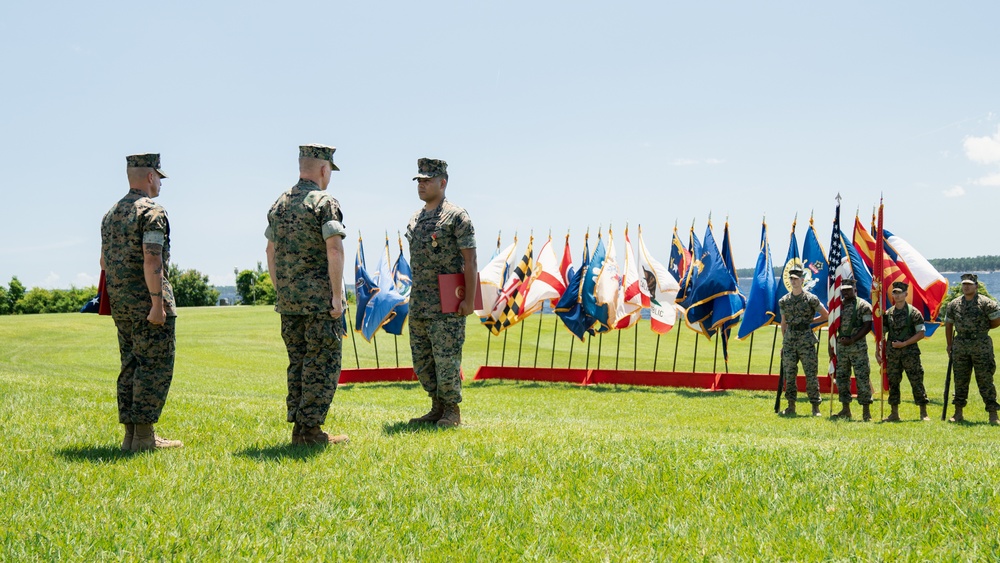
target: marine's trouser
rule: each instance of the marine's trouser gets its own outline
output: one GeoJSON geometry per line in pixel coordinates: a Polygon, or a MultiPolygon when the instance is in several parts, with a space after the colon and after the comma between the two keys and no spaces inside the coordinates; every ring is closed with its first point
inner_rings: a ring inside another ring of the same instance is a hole
{"type": "Polygon", "coordinates": [[[890,344],[886,350],[886,360],[887,378],[889,382],[889,391],[888,404],[893,405],[899,405],[901,401],[901,383],[904,370],[910,383],[915,405],[927,405],[929,401],[924,385],[924,373],[921,363],[919,350],[909,351],[914,345],[899,350],[892,348],[890,344]]]}
{"type": "Polygon", "coordinates": [[[978,338],[970,339],[955,338],[953,342],[952,355],[955,384],[955,394],[953,404],[957,406],[966,406],[972,374],[974,368],[977,386],[982,397],[987,411],[994,411],[998,409],[997,394],[993,379],[996,367],[994,356],[992,339],[987,335],[978,338]]]}
{"type": "Polygon", "coordinates": [[[409,318],[409,329],[413,368],[419,381],[430,397],[436,397],[447,404],[459,404],[462,400],[462,383],[460,371],[465,334],[466,318],[456,315],[442,315],[435,318],[409,318]]]}
{"type": "Polygon", "coordinates": [[[176,317],[167,317],[163,325],[155,325],[145,320],[116,320],[121,362],[121,367],[117,382],[117,395],[119,422],[123,424],[153,424],[157,422],[164,406],[172,380],[175,352],[175,329],[176,317]]]}
{"type": "Polygon", "coordinates": [[[287,351],[289,362],[287,370],[287,421],[300,424],[307,427],[315,427],[323,425],[339,382],[341,368],[342,321],[331,317],[329,313],[299,315],[281,314],[281,332],[287,351]]]}
{"type": "Polygon", "coordinates": [[[863,340],[850,345],[842,345],[838,347],[836,378],[840,403],[849,404],[852,400],[850,389],[850,376],[853,369],[857,387],[858,404],[867,405],[872,403],[872,397],[870,377],[870,365],[867,346],[863,340]]]}

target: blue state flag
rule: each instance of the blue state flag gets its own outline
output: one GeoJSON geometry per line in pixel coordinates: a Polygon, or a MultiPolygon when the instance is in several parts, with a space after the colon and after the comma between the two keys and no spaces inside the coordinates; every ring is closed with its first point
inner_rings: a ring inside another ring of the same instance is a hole
{"type": "Polygon", "coordinates": [[[375,288],[366,304],[361,332],[366,341],[370,342],[377,330],[392,320],[396,315],[396,308],[406,301],[404,297],[397,292],[389,257],[388,238],[385,247],[379,262],[375,288]]]}
{"type": "Polygon", "coordinates": [[[362,238],[359,235],[355,267],[355,283],[356,307],[354,331],[361,332],[365,314],[366,307],[376,287],[366,270],[362,238]]]}
{"type": "Polygon", "coordinates": [[[582,305],[584,314],[593,321],[590,330],[591,334],[607,332],[611,329],[608,322],[609,316],[608,304],[598,305],[596,296],[597,280],[604,266],[606,253],[600,233],[599,232],[597,245],[591,258],[583,281],[582,294],[582,305]]]}
{"type": "Polygon", "coordinates": [[[583,342],[584,334],[589,333],[594,321],[585,314],[582,304],[582,293],[583,281],[587,273],[590,261],[589,242],[585,239],[582,262],[580,268],[574,271],[572,267],[569,268],[567,278],[567,288],[556,304],[555,311],[569,331],[583,342]]]}
{"type": "Polygon", "coordinates": [[[738,332],[738,338],[743,339],[759,328],[772,324],[776,316],[775,309],[776,301],[774,296],[777,288],[777,284],[774,274],[769,245],[766,222],[762,222],[760,250],[742,322],[738,332]]]}
{"type": "Polygon", "coordinates": [[[688,267],[683,280],[680,280],[681,289],[676,299],[677,303],[686,308],[692,303],[691,298],[691,291],[694,279],[696,279],[702,267],[702,265],[699,257],[702,255],[702,245],[694,232],[694,226],[692,225],[689,235],[689,246],[688,250],[691,262],[688,267]]]}
{"type": "Polygon", "coordinates": [[[853,278],[856,282],[856,292],[858,297],[870,303],[871,303],[871,291],[873,279],[872,275],[867,266],[862,259],[859,252],[845,235],[843,231],[840,231],[841,245],[849,257],[849,267],[853,278]]]}
{"type": "Polygon", "coordinates": [[[400,252],[392,270],[392,274],[396,291],[404,298],[404,302],[399,305],[395,308],[396,315],[387,323],[382,327],[386,332],[395,335],[401,335],[404,324],[408,315],[408,303],[410,292],[412,285],[412,270],[402,251],[402,245],[400,241],[400,252]]]}
{"type": "Polygon", "coordinates": [[[773,308],[775,314],[774,323],[780,323],[782,319],[778,301],[792,290],[788,276],[788,271],[795,267],[802,268],[802,262],[799,256],[799,250],[795,231],[796,231],[797,220],[793,220],[790,237],[789,247],[784,262],[780,264],[780,272],[776,286],[775,297],[773,308]]]}
{"type": "Polygon", "coordinates": [[[803,265],[806,275],[803,282],[803,288],[817,296],[823,304],[828,304],[829,267],[827,259],[819,240],[811,218],[810,224],[805,237],[802,254],[803,265]]]}
{"type": "Polygon", "coordinates": [[[720,252],[709,222],[702,247],[700,258],[694,262],[701,265],[697,276],[693,281],[690,292],[691,305],[687,308],[686,315],[687,323],[706,336],[712,336],[719,330],[725,328],[732,321],[738,321],[745,308],[746,300],[740,293],[736,281],[727,268],[720,252]]]}

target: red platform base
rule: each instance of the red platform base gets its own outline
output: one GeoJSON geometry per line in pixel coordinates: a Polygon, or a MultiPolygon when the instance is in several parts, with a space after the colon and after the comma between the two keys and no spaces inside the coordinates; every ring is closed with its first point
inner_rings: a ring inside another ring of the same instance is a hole
{"type": "MultiPolygon", "coordinates": [[[[702,389],[708,391],[721,391],[734,389],[745,390],[777,391],[778,375],[758,374],[649,371],[602,370],[594,369],[526,368],[491,366],[482,366],[477,371],[474,380],[503,379],[526,381],[566,382],[584,385],[608,384],[677,387],[702,389]]],[[[818,377],[821,393],[830,393],[831,378],[824,375],[818,377]]],[[[805,376],[799,375],[797,379],[797,387],[800,392],[805,392],[806,388],[805,376]]],[[[856,394],[856,385],[853,378],[851,384],[852,394],[856,394]]]]}
{"type": "MultiPolygon", "coordinates": [[[[342,369],[339,384],[384,382],[417,381],[417,378],[412,367],[387,367],[380,368],[342,369]]],[[[460,376],[465,380],[464,372],[460,371],[460,376]]]]}

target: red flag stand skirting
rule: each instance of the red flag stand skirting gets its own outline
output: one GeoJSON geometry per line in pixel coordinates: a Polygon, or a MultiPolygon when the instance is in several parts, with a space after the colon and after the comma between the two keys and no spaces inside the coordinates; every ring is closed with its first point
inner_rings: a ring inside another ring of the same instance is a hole
{"type": "MultiPolygon", "coordinates": [[[[501,379],[523,381],[576,383],[582,385],[593,385],[602,384],[692,388],[708,391],[746,390],[773,391],[777,384],[778,376],[765,374],[748,374],[726,373],[644,371],[628,370],[526,368],[519,368],[496,366],[481,366],[477,371],[472,380],[501,379]]],[[[832,388],[832,379],[828,376],[818,376],[821,393],[828,393],[832,388]]],[[[806,387],[805,375],[799,375],[796,382],[800,392],[805,392],[806,387]]],[[[852,378],[852,394],[856,394],[856,384],[852,378]]]]}

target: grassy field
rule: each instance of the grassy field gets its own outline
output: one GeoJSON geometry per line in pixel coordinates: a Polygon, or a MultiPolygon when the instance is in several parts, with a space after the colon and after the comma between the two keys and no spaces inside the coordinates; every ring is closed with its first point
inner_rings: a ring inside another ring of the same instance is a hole
{"type": "MultiPolygon", "coordinates": [[[[276,313],[260,308],[182,309],[178,325],[178,352],[174,383],[158,431],[185,442],[184,449],[137,455],[120,455],[114,391],[118,349],[111,319],[77,314],[0,317],[0,560],[296,560],[710,560],[763,560],[994,561],[1000,559],[999,428],[989,427],[974,386],[968,411],[972,423],[955,426],[939,422],[945,366],[943,333],[922,345],[934,421],[920,423],[904,382],[903,424],[776,417],[771,392],[703,393],[699,390],[500,382],[467,382],[461,430],[411,430],[401,422],[426,410],[428,401],[416,383],[341,386],[326,427],[352,436],[348,446],[319,450],[289,447],[290,425],[284,422],[284,355],[276,313]]],[[[568,365],[570,340],[560,327],[552,353],[552,316],[544,317],[538,365],[568,365]]],[[[485,330],[470,326],[464,366],[468,374],[486,360],[485,330]]],[[[755,340],[751,370],[767,373],[772,334],[755,340]]],[[[655,338],[644,325],[638,345],[639,369],[651,369],[655,338]]],[[[527,321],[521,364],[533,364],[538,317],[527,321]]],[[[658,370],[673,367],[674,333],[660,341],[658,370]]],[[[677,370],[691,369],[692,335],[682,331],[677,370]]],[[[748,342],[733,343],[731,371],[746,371],[748,342]]],[[[631,369],[635,334],[622,334],[620,369],[631,369]]],[[[602,341],[601,368],[614,367],[617,333],[602,341]]],[[[395,343],[379,337],[379,363],[395,365],[395,343]]],[[[596,341],[588,361],[576,343],[572,367],[597,366],[596,341]]],[[[712,370],[711,346],[701,341],[697,371],[712,370]]],[[[518,328],[509,334],[505,364],[516,363],[518,328]]],[[[374,366],[374,350],[357,340],[361,366],[374,366]]],[[[499,340],[491,341],[490,364],[499,365],[499,340]]],[[[354,366],[353,344],[345,341],[345,366],[354,366]]],[[[406,340],[400,339],[400,363],[409,365],[406,340]]]]}

